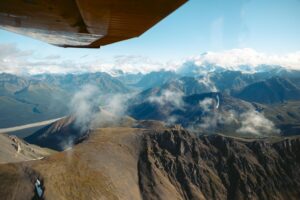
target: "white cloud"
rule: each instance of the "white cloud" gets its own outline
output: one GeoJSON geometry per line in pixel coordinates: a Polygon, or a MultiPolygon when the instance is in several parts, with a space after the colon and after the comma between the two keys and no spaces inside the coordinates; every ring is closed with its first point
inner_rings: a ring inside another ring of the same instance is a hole
{"type": "Polygon", "coordinates": [[[205,75],[198,80],[199,83],[204,85],[212,92],[217,92],[218,90],[214,83],[212,82],[214,81],[211,81],[210,75],[209,73],[205,75]]]}
{"type": "Polygon", "coordinates": [[[241,126],[237,131],[238,133],[247,134],[259,135],[270,134],[270,133],[275,134],[279,134],[280,132],[277,128],[276,130],[274,123],[266,118],[265,118],[263,114],[253,110],[248,111],[240,115],[241,126]]]}
{"type": "Polygon", "coordinates": [[[160,112],[163,113],[166,117],[166,119],[163,119],[169,124],[174,124],[178,119],[176,115],[172,114],[172,112],[179,109],[180,110],[184,111],[185,109],[185,103],[183,99],[184,95],[185,94],[181,91],[165,89],[164,90],[163,89],[159,95],[157,95],[155,94],[150,96],[147,100],[148,101],[155,104],[159,105],[160,112]]]}
{"type": "Polygon", "coordinates": [[[13,44],[0,44],[0,73],[4,72],[8,73],[17,74],[30,74],[53,73],[70,73],[74,72],[79,69],[77,65],[70,61],[64,61],[60,60],[60,55],[49,55],[45,57],[39,58],[35,58],[34,51],[27,51],[19,49],[13,44]]]}
{"type": "Polygon", "coordinates": [[[217,128],[218,124],[230,125],[230,124],[239,122],[238,121],[237,114],[234,110],[226,110],[218,111],[219,107],[219,97],[217,98],[206,98],[203,100],[199,102],[199,106],[203,112],[201,117],[200,115],[199,118],[199,123],[198,121],[194,124],[191,125],[192,129],[197,129],[197,126],[198,127],[205,130],[213,130],[217,128]]]}
{"type": "Polygon", "coordinates": [[[98,87],[94,85],[85,85],[76,93],[74,95],[70,103],[70,110],[75,120],[75,125],[83,132],[84,132],[90,129],[98,128],[106,124],[115,124],[119,123],[126,114],[127,108],[127,100],[132,97],[133,94],[122,94],[104,95],[106,96],[101,95],[98,87]]]}
{"type": "Polygon", "coordinates": [[[210,98],[206,98],[198,103],[203,112],[202,116],[199,116],[199,120],[190,125],[189,129],[196,130],[199,128],[206,131],[209,130],[215,130],[218,126],[220,124],[230,127],[234,128],[234,132],[241,134],[248,134],[260,136],[264,136],[272,134],[279,134],[280,130],[275,127],[274,123],[265,117],[263,113],[258,112],[252,107],[250,107],[246,110],[240,113],[236,112],[237,111],[231,109],[227,110],[223,109],[216,109],[217,99],[210,98]]]}
{"type": "Polygon", "coordinates": [[[210,64],[223,67],[229,69],[237,70],[246,65],[252,67],[253,70],[257,70],[255,68],[261,65],[278,65],[290,69],[296,69],[300,70],[300,51],[292,53],[279,55],[270,55],[258,52],[252,49],[247,48],[243,49],[235,49],[219,52],[209,52],[196,57],[192,58],[196,65],[200,66],[210,64]]]}
{"type": "Polygon", "coordinates": [[[0,73],[4,72],[16,74],[30,74],[53,73],[69,73],[100,72],[106,72],[113,74],[120,70],[131,73],[145,73],[153,71],[166,70],[171,70],[180,72],[183,67],[193,67],[193,71],[202,72],[213,71],[217,66],[233,70],[245,70],[245,65],[249,67],[248,72],[252,72],[258,70],[260,65],[268,65],[272,66],[277,65],[290,69],[296,69],[300,70],[300,51],[292,53],[279,55],[270,55],[258,52],[252,49],[235,49],[219,52],[209,52],[193,57],[181,60],[174,59],[174,60],[164,63],[156,61],[146,57],[130,55],[116,56],[110,61],[103,61],[96,58],[94,59],[88,60],[80,58],[72,60],[65,59],[60,55],[48,55],[38,58],[36,56],[34,51],[26,51],[19,49],[14,44],[0,44],[0,73]]]}
{"type": "Polygon", "coordinates": [[[183,99],[184,93],[180,91],[164,90],[163,90],[161,94],[162,95],[156,96],[150,96],[148,100],[151,102],[157,103],[163,108],[168,104],[169,104],[177,108],[182,109],[183,109],[184,104],[183,99]]]}
{"type": "Polygon", "coordinates": [[[89,129],[92,121],[95,117],[95,116],[99,111],[100,102],[99,101],[99,90],[96,86],[90,85],[86,85],[74,95],[71,102],[70,103],[70,109],[72,112],[72,114],[75,118],[75,122],[76,124],[81,130],[83,132],[89,129]]]}
{"type": "Polygon", "coordinates": [[[24,57],[32,55],[33,52],[31,51],[22,51],[18,49],[15,45],[11,44],[1,44],[0,47],[0,60],[6,59],[7,60],[12,60],[17,58],[24,57]]]}

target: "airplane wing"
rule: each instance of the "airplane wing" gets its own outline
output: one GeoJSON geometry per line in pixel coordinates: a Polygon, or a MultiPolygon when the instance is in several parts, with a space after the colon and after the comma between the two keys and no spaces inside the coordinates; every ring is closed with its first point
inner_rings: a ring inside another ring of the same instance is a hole
{"type": "Polygon", "coordinates": [[[0,0],[0,28],[44,41],[51,44],[63,47],[94,48],[139,36],[149,29],[183,4],[189,0],[0,0]]]}

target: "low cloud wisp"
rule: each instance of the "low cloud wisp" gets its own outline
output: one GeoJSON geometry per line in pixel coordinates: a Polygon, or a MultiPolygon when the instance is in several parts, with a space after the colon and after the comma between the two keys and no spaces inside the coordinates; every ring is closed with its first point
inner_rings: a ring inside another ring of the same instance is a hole
{"type": "Polygon", "coordinates": [[[85,131],[89,129],[92,122],[95,118],[96,115],[99,111],[100,101],[99,103],[100,97],[100,93],[99,89],[95,86],[91,85],[85,85],[87,86],[83,86],[81,90],[76,93],[73,97],[70,106],[70,108],[72,112],[75,119],[75,123],[77,127],[81,129],[81,131],[85,131]]]}
{"type": "Polygon", "coordinates": [[[278,134],[281,132],[276,128],[275,127],[274,123],[266,118],[265,118],[263,114],[253,110],[251,110],[249,111],[240,115],[241,127],[236,131],[239,133],[243,134],[262,135],[267,135],[271,133],[278,134]]]}
{"type": "Polygon", "coordinates": [[[76,127],[80,128],[81,131],[84,132],[88,130],[98,128],[103,126],[119,124],[122,119],[126,114],[127,106],[126,102],[133,94],[107,94],[103,95],[99,89],[99,88],[93,85],[85,85],[82,89],[75,94],[71,102],[70,106],[75,122],[76,127]]]}
{"type": "Polygon", "coordinates": [[[280,130],[275,127],[274,123],[265,117],[264,114],[259,112],[254,109],[254,107],[250,107],[243,111],[239,112],[232,109],[223,109],[218,107],[220,99],[206,98],[199,102],[199,106],[202,111],[201,117],[199,116],[198,120],[191,123],[188,129],[195,130],[199,130],[211,132],[218,130],[219,126],[225,128],[238,134],[245,135],[265,136],[273,134],[279,134],[280,130]]]}

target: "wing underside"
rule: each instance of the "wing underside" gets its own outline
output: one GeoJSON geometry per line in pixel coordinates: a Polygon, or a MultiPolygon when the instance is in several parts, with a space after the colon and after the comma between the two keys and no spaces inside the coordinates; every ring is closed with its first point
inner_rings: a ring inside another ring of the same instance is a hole
{"type": "Polygon", "coordinates": [[[54,45],[66,47],[98,48],[101,46],[128,39],[139,36],[187,1],[188,0],[0,0],[0,28],[41,40],[54,45]]]}

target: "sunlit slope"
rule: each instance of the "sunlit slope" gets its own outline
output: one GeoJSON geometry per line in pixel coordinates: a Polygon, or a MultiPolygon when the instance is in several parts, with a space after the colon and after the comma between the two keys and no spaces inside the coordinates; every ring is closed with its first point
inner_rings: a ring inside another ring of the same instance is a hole
{"type": "Polygon", "coordinates": [[[9,136],[3,133],[0,133],[0,162],[1,164],[6,163],[18,162],[31,160],[40,159],[54,153],[54,151],[49,149],[41,148],[37,146],[29,144],[22,140],[14,136],[9,136]]]}
{"type": "MultiPolygon", "coordinates": [[[[25,163],[21,165],[9,167],[10,166],[0,166],[0,177],[4,177],[6,181],[10,185],[17,185],[22,178],[27,175],[26,168],[33,169],[35,173],[29,175],[32,180],[38,177],[42,179],[45,185],[45,199],[126,199],[141,199],[138,184],[138,179],[137,168],[141,137],[138,136],[141,134],[140,130],[127,129],[125,128],[114,129],[106,128],[108,129],[99,130],[92,134],[88,140],[72,149],[55,155],[46,159],[36,162],[25,163]],[[5,170],[12,171],[13,177],[9,176],[5,170]]],[[[9,191],[10,186],[0,191],[2,197],[9,197],[11,194],[20,192],[18,189],[9,191]],[[3,196],[3,193],[7,193],[8,196],[3,196]]],[[[34,195],[32,188],[29,187],[28,190],[23,192],[29,194],[34,195]]],[[[0,188],[6,187],[1,182],[0,188]]],[[[31,184],[30,181],[23,184],[31,184]]]]}

